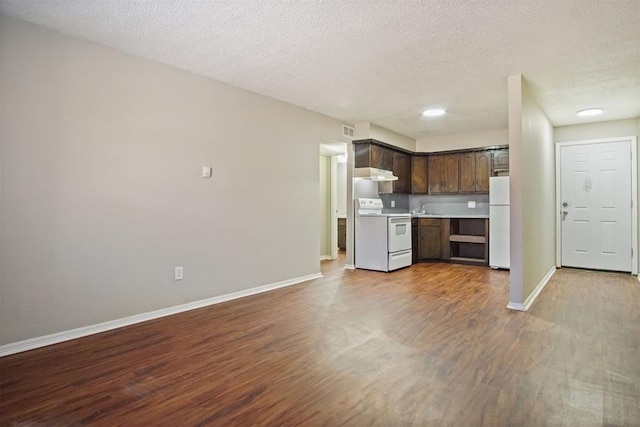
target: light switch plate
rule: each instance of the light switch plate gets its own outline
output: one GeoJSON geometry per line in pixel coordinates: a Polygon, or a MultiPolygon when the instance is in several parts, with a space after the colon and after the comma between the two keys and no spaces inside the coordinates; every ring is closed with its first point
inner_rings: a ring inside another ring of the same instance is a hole
{"type": "Polygon", "coordinates": [[[395,202],[393,199],[391,202],[391,207],[394,208],[395,206],[395,202]]]}
{"type": "Polygon", "coordinates": [[[210,178],[212,175],[212,168],[208,166],[203,166],[202,169],[202,178],[210,178]]]}
{"type": "Polygon", "coordinates": [[[476,208],[476,202],[474,201],[468,201],[468,208],[472,208],[470,209],[476,208]]]}

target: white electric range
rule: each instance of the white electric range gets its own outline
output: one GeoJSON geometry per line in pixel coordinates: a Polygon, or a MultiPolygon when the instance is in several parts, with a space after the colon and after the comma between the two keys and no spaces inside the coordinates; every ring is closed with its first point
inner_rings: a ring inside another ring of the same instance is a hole
{"type": "Polygon", "coordinates": [[[355,267],[365,269],[381,271],[390,271],[411,265],[412,260],[411,233],[411,214],[382,213],[383,204],[381,199],[369,198],[358,198],[356,202],[355,229],[355,267]]]}

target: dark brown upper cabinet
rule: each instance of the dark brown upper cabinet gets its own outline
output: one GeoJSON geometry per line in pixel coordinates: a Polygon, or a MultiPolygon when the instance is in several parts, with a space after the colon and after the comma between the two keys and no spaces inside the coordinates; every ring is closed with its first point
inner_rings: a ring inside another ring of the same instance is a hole
{"type": "Polygon", "coordinates": [[[394,175],[398,177],[399,180],[393,181],[393,193],[411,193],[411,178],[412,180],[411,171],[411,155],[399,152],[393,152],[393,166],[392,170],[394,175]]]}
{"type": "Polygon", "coordinates": [[[444,183],[443,179],[444,171],[444,155],[432,155],[428,157],[428,194],[437,194],[443,192],[444,183]]]}
{"type": "Polygon", "coordinates": [[[428,194],[428,157],[423,155],[421,156],[415,155],[410,159],[412,160],[411,171],[411,194],[428,194]]]}
{"type": "Polygon", "coordinates": [[[354,141],[354,167],[370,167],[392,171],[399,179],[393,182],[393,193],[430,194],[483,193],[489,193],[489,176],[508,175],[509,169],[509,150],[505,146],[489,147],[482,149],[460,150],[442,153],[424,154],[413,154],[409,151],[399,148],[395,148],[377,140],[370,139],[366,140],[354,141]]]}
{"type": "Polygon", "coordinates": [[[445,194],[458,193],[459,167],[459,154],[444,154],[442,155],[433,155],[428,157],[428,180],[429,194],[445,194]]]}
{"type": "Polygon", "coordinates": [[[460,172],[459,193],[487,193],[489,190],[489,179],[491,172],[491,151],[479,151],[459,154],[459,168],[460,172]]]}
{"type": "Polygon", "coordinates": [[[491,175],[491,167],[492,155],[491,151],[482,151],[480,152],[476,152],[476,192],[481,193],[489,193],[489,179],[491,175]]]}
{"type": "Polygon", "coordinates": [[[369,143],[360,143],[358,144],[354,144],[354,167],[358,168],[363,167],[371,167],[390,171],[393,170],[393,157],[394,151],[388,148],[369,143]]]}
{"type": "Polygon", "coordinates": [[[444,164],[445,193],[458,193],[459,177],[459,154],[448,154],[450,155],[445,155],[444,164]]]}
{"type": "Polygon", "coordinates": [[[492,171],[494,176],[508,175],[509,171],[509,148],[493,150],[492,163],[492,171]]]}

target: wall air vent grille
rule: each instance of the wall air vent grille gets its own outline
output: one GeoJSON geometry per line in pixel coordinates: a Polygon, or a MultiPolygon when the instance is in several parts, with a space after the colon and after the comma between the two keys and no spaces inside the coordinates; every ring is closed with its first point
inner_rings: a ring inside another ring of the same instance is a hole
{"type": "Polygon", "coordinates": [[[355,128],[344,125],[342,125],[342,135],[348,138],[353,139],[354,133],[354,129],[355,128]]]}

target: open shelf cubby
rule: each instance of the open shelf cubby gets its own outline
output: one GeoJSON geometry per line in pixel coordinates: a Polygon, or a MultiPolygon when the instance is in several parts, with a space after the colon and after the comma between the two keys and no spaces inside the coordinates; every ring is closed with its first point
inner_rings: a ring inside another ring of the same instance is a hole
{"type": "Polygon", "coordinates": [[[451,218],[449,221],[449,246],[450,260],[456,262],[488,265],[488,220],[483,218],[451,218]]]}

